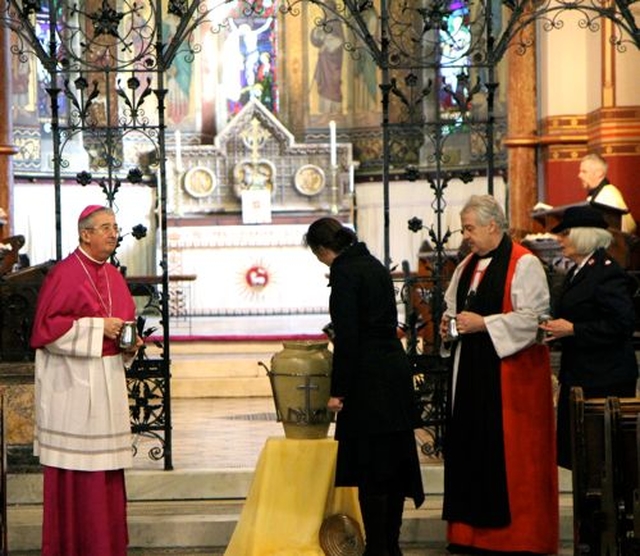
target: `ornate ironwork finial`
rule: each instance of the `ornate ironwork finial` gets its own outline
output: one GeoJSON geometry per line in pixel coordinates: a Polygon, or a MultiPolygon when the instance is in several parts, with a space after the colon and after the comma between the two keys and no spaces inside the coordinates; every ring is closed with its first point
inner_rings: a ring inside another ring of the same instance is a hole
{"type": "Polygon", "coordinates": [[[101,8],[95,12],[88,15],[94,25],[95,36],[105,35],[109,35],[116,38],[120,38],[118,30],[120,23],[124,16],[123,12],[118,12],[108,4],[108,0],[103,0],[101,8]]]}

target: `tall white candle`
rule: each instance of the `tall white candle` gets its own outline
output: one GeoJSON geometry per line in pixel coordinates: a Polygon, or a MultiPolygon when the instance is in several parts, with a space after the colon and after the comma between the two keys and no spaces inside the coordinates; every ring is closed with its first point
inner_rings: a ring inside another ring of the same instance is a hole
{"type": "Polygon", "coordinates": [[[182,163],[181,140],[181,134],[180,130],[175,130],[175,163],[177,171],[182,171],[182,163]]]}
{"type": "Polygon", "coordinates": [[[349,168],[349,191],[352,196],[354,194],[355,186],[355,171],[354,164],[352,163],[349,168]]]}
{"type": "Polygon", "coordinates": [[[337,153],[336,130],[336,123],[332,119],[329,123],[330,137],[330,163],[331,167],[337,166],[337,153]]]}

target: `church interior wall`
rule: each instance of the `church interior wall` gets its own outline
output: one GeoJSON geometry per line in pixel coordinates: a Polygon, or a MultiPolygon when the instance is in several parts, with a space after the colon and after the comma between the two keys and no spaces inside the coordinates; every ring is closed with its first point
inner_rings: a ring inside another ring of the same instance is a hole
{"type": "MultiPolygon", "coordinates": [[[[416,272],[418,264],[418,254],[421,250],[425,241],[429,241],[429,228],[436,226],[435,209],[435,195],[426,182],[395,181],[390,184],[389,231],[389,249],[392,266],[398,266],[398,272],[402,262],[406,260],[410,263],[410,269],[416,272]],[[408,221],[415,216],[423,221],[423,229],[415,233],[408,229],[408,221]]],[[[369,182],[357,184],[357,230],[361,239],[365,241],[374,255],[384,260],[384,242],[382,222],[384,222],[383,187],[381,182],[369,182]]],[[[472,194],[485,194],[487,190],[487,180],[483,177],[477,177],[469,184],[456,179],[451,180],[446,189],[445,206],[441,223],[444,232],[448,229],[453,232],[445,247],[448,251],[457,252],[462,239],[460,231],[460,210],[472,194]]],[[[494,194],[501,203],[506,203],[507,186],[503,179],[497,177],[494,181],[494,194]]]]}
{"type": "MultiPolygon", "coordinates": [[[[581,68],[581,81],[586,93],[586,106],[584,110],[585,113],[593,112],[603,106],[603,88],[605,85],[612,86],[612,83],[606,83],[607,79],[605,75],[606,68],[609,61],[605,60],[606,52],[602,45],[607,39],[604,35],[604,31],[598,32],[593,32],[574,26],[573,36],[577,32],[582,34],[585,46],[583,55],[585,59],[584,67],[581,68]]],[[[564,96],[572,97],[574,90],[578,87],[572,87],[563,90],[571,93],[564,96]]],[[[576,54],[575,47],[570,47],[568,51],[575,56],[576,54]]],[[[567,67],[572,68],[572,58],[567,67]]],[[[574,107],[573,113],[577,112],[574,107]]]]}
{"type": "Polygon", "coordinates": [[[590,85],[599,86],[599,74],[600,56],[589,56],[590,33],[578,27],[579,15],[575,13],[563,13],[564,28],[548,31],[543,29],[544,21],[539,21],[537,38],[539,47],[538,65],[539,86],[538,102],[540,118],[557,115],[586,113],[589,109],[590,85]]]}
{"type": "Polygon", "coordinates": [[[640,113],[638,103],[640,85],[637,80],[637,68],[640,61],[640,51],[631,44],[625,45],[624,51],[616,50],[608,41],[611,29],[606,22],[600,22],[600,30],[593,32],[580,27],[579,23],[585,16],[576,11],[562,14],[563,28],[543,32],[540,22],[538,35],[539,47],[539,131],[543,139],[540,150],[541,160],[542,201],[555,206],[584,201],[585,193],[577,176],[581,157],[590,152],[598,152],[606,158],[609,164],[608,178],[620,188],[634,216],[640,215],[640,196],[637,192],[636,177],[640,171],[640,157],[637,150],[640,140],[640,113]]]}
{"type": "MultiPolygon", "coordinates": [[[[118,225],[124,230],[122,243],[116,254],[122,265],[127,267],[127,275],[157,275],[155,248],[155,225],[154,208],[155,202],[153,190],[145,187],[128,187],[119,196],[114,208],[118,225]],[[130,235],[131,228],[139,224],[143,225],[148,229],[146,238],[137,240],[130,235]]],[[[56,253],[54,187],[52,183],[33,183],[17,182],[14,186],[14,224],[16,232],[24,236],[25,244],[20,253],[28,255],[31,264],[36,265],[55,259],[56,253]]],[[[104,195],[97,187],[89,188],[76,185],[64,185],[61,189],[61,231],[62,255],[66,256],[76,248],[78,243],[77,218],[84,207],[90,204],[105,204],[104,195]]]]}
{"type": "Polygon", "coordinates": [[[626,52],[620,54],[616,54],[615,63],[616,87],[616,106],[635,106],[639,104],[640,92],[640,82],[638,79],[638,69],[640,66],[640,49],[629,47],[626,52]]]}

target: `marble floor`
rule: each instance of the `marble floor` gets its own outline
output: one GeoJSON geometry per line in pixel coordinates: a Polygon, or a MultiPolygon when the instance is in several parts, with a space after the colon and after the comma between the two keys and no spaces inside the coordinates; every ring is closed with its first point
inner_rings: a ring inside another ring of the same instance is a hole
{"type": "MultiPolygon", "coordinates": [[[[173,469],[180,470],[254,468],[266,439],[271,436],[284,436],[282,425],[276,421],[275,409],[272,398],[217,398],[175,399],[172,403],[173,427],[173,469]]],[[[131,548],[127,556],[224,556],[224,548],[189,548],[131,548]]],[[[444,546],[403,546],[404,556],[443,556],[448,554],[444,546]]],[[[163,463],[150,460],[146,455],[145,442],[140,440],[134,465],[135,469],[163,469],[163,463]]],[[[10,556],[37,556],[39,551],[11,551],[10,556]]],[[[574,552],[571,546],[563,546],[558,556],[569,556],[574,552]]],[[[332,425],[328,434],[334,433],[332,425]]]]}
{"type": "MultiPolygon", "coordinates": [[[[172,400],[172,469],[180,470],[254,469],[266,439],[272,436],[284,437],[283,425],[277,421],[274,403],[272,397],[248,397],[244,398],[177,398],[172,400]]],[[[219,319],[198,317],[191,319],[172,319],[172,335],[212,337],[242,335],[247,329],[247,318],[226,318],[222,326],[219,319]]],[[[251,333],[255,336],[298,334],[316,334],[327,321],[326,316],[314,315],[294,318],[252,319],[251,333]]],[[[190,548],[131,548],[127,556],[224,556],[224,548],[190,548]]],[[[155,461],[149,457],[150,450],[158,444],[139,437],[136,441],[137,454],[134,460],[134,469],[164,469],[164,460],[155,461]]],[[[449,553],[441,543],[437,545],[403,546],[404,556],[443,556],[449,553]]],[[[11,551],[10,556],[37,556],[40,551],[11,551]]],[[[558,556],[569,556],[574,552],[571,546],[563,546],[558,556]]],[[[422,464],[439,464],[422,456],[422,464]]],[[[333,424],[328,432],[333,436],[333,424]]]]}
{"type": "MultiPolygon", "coordinates": [[[[181,398],[172,400],[172,467],[177,470],[191,470],[200,469],[211,470],[235,468],[250,469],[254,468],[267,437],[284,437],[283,425],[277,421],[275,406],[272,397],[251,397],[249,398],[181,398]]],[[[151,460],[147,454],[157,444],[138,437],[135,441],[137,454],[134,460],[134,469],[163,469],[164,462],[151,460]]],[[[440,460],[421,455],[421,464],[440,464],[440,460]]],[[[333,437],[334,425],[330,424],[328,435],[333,437]]]]}
{"type": "MultiPolygon", "coordinates": [[[[276,421],[276,414],[272,398],[206,398],[202,399],[175,399],[172,404],[173,420],[173,469],[205,469],[254,468],[266,439],[271,436],[284,436],[282,425],[276,421]]],[[[225,550],[199,549],[131,549],[128,556],[194,556],[199,555],[222,556],[225,550]]],[[[444,546],[403,546],[404,556],[444,556],[449,554],[444,546]]],[[[134,467],[141,469],[159,466],[138,456],[134,467]]],[[[557,556],[569,556],[573,554],[573,546],[563,546],[557,556]]],[[[438,463],[422,457],[422,464],[438,463]]],[[[14,556],[36,556],[32,552],[14,556]]],[[[328,434],[334,434],[332,424],[328,434]]]]}
{"type": "MultiPolygon", "coordinates": [[[[177,470],[197,469],[254,468],[261,450],[267,438],[271,436],[284,436],[282,425],[276,421],[275,407],[272,398],[263,398],[181,398],[172,400],[172,467],[177,470]]],[[[164,465],[147,457],[148,449],[154,445],[138,438],[137,443],[138,452],[134,460],[134,469],[161,469],[164,465]]]]}

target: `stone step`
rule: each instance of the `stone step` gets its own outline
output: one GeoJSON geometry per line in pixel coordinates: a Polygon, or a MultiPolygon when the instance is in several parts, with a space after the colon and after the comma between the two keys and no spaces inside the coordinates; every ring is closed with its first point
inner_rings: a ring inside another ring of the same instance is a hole
{"type": "MultiPolygon", "coordinates": [[[[128,515],[130,547],[223,547],[228,544],[242,510],[243,500],[226,501],[210,500],[202,501],[190,500],[184,501],[131,501],[128,505],[128,515]]],[[[416,509],[408,502],[405,508],[401,540],[405,544],[446,544],[446,525],[441,518],[441,497],[429,496],[422,508],[416,509]]],[[[8,544],[11,550],[38,550],[40,546],[42,510],[40,505],[9,506],[8,515],[8,544]]],[[[563,544],[570,542],[572,535],[571,498],[564,494],[560,500],[560,539],[563,544]]]]}
{"type": "MultiPolygon", "coordinates": [[[[282,341],[238,341],[232,342],[198,341],[196,342],[172,342],[171,353],[172,396],[180,398],[209,397],[254,397],[271,396],[271,386],[265,369],[260,363],[270,367],[271,356],[282,349],[282,341]]],[[[150,345],[148,349],[150,355],[159,356],[158,348],[150,345]]]]}
{"type": "MultiPolygon", "coordinates": [[[[240,515],[253,475],[253,469],[231,469],[227,470],[177,471],[150,471],[134,470],[127,472],[128,514],[131,547],[212,547],[223,547],[227,545],[240,515]]],[[[7,483],[8,503],[8,543],[11,551],[32,551],[40,548],[42,510],[40,502],[42,495],[42,476],[37,474],[9,475],[7,483]]],[[[406,544],[445,544],[445,524],[441,519],[442,495],[442,465],[425,465],[422,470],[428,498],[422,508],[416,510],[410,502],[406,503],[401,541],[406,544]]],[[[561,473],[560,518],[560,539],[563,544],[570,543],[572,538],[572,495],[566,490],[568,473],[561,473]]]]}

